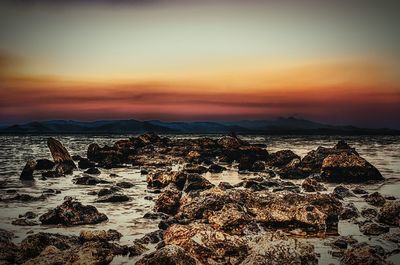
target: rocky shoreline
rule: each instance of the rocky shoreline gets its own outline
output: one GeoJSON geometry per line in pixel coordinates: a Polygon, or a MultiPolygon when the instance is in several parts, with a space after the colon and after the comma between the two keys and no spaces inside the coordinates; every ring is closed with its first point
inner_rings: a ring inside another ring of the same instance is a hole
{"type": "MultiPolygon", "coordinates": [[[[48,146],[54,161],[43,159],[27,161],[20,177],[21,181],[33,181],[39,172],[41,180],[58,179],[72,174],[75,185],[109,185],[92,193],[94,205],[84,205],[76,199],[68,196],[55,208],[43,213],[23,212],[13,225],[33,226],[40,225],[78,226],[106,222],[108,217],[96,209],[95,205],[101,203],[113,203],[117,208],[119,203],[132,200],[124,191],[136,187],[128,181],[113,181],[114,175],[106,179],[97,177],[103,169],[113,169],[130,165],[139,167],[142,175],[146,180],[149,193],[156,194],[153,211],[146,213],[144,217],[159,220],[159,229],[127,245],[117,243],[122,235],[116,230],[82,230],[79,236],[71,236],[42,232],[27,236],[19,245],[12,243],[13,235],[8,231],[0,230],[1,245],[0,264],[108,264],[117,256],[138,256],[137,264],[318,264],[318,257],[312,244],[298,240],[305,237],[322,238],[338,234],[338,221],[349,220],[359,226],[360,233],[380,240],[394,242],[398,247],[390,250],[360,242],[350,237],[338,237],[331,243],[332,255],[339,258],[341,264],[392,264],[386,259],[399,252],[400,201],[394,196],[384,196],[366,191],[362,185],[385,181],[381,173],[343,140],[330,148],[319,147],[302,158],[290,150],[269,153],[264,145],[252,144],[232,135],[219,138],[173,139],[150,133],[115,142],[113,146],[100,146],[94,143],[88,146],[86,157],[70,155],[62,143],[52,138],[48,138],[48,146]],[[203,176],[208,173],[219,174],[229,168],[234,168],[243,174],[253,172],[256,176],[245,179],[239,183],[221,182],[216,186],[203,176]],[[361,210],[345,200],[349,197],[358,197],[370,206],[361,210]],[[332,192],[326,192],[326,183],[335,183],[336,187],[332,192]],[[86,172],[74,175],[78,168],[86,172]]],[[[58,191],[45,191],[39,196],[13,192],[1,195],[0,203],[19,201],[44,201],[58,191]]]]}

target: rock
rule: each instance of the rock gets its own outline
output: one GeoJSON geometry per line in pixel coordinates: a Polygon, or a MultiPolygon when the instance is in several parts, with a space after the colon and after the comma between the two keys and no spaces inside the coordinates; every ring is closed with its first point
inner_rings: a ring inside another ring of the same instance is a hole
{"type": "Polygon", "coordinates": [[[368,192],[366,190],[359,187],[357,187],[352,190],[354,194],[368,194],[368,192]]]}
{"type": "Polygon", "coordinates": [[[197,223],[193,223],[186,225],[174,224],[168,227],[164,234],[164,241],[166,245],[176,245],[181,247],[190,255],[197,259],[202,264],[239,264],[246,256],[248,251],[247,242],[242,238],[238,236],[233,236],[226,233],[215,230],[209,225],[197,223]]]}
{"type": "Polygon", "coordinates": [[[196,190],[203,190],[208,189],[213,187],[214,185],[209,182],[208,180],[201,176],[197,174],[188,174],[186,180],[186,182],[183,189],[186,192],[188,192],[196,190]]]}
{"type": "Polygon", "coordinates": [[[381,235],[381,234],[389,232],[389,227],[385,226],[370,222],[368,222],[364,224],[360,224],[360,230],[363,234],[368,235],[375,235],[373,236],[381,235]]]}
{"type": "Polygon", "coordinates": [[[155,204],[154,211],[158,212],[162,212],[168,214],[175,214],[179,206],[180,198],[181,198],[182,192],[176,189],[171,187],[171,188],[164,189],[155,202],[155,204]]]}
{"type": "Polygon", "coordinates": [[[79,160],[84,159],[79,155],[73,155],[71,156],[74,161],[81,161],[79,160]]]}
{"type": "Polygon", "coordinates": [[[347,188],[345,186],[339,185],[334,188],[333,193],[334,194],[340,199],[342,199],[346,197],[354,197],[354,194],[347,188]]]}
{"type": "Polygon", "coordinates": [[[386,201],[384,197],[378,192],[373,192],[375,193],[370,194],[365,197],[365,201],[370,204],[374,206],[380,207],[384,205],[386,201]]]}
{"type": "Polygon", "coordinates": [[[225,169],[226,171],[226,168],[217,164],[211,164],[208,169],[209,172],[214,173],[220,173],[224,171],[225,169]]]}
{"type": "Polygon", "coordinates": [[[384,257],[377,252],[376,249],[366,244],[361,243],[346,251],[340,261],[340,265],[357,265],[361,264],[366,265],[383,265],[390,264],[384,260],[384,257]]]}
{"type": "Polygon", "coordinates": [[[203,166],[199,165],[186,165],[185,169],[184,167],[184,172],[191,174],[203,174],[207,172],[207,168],[203,166]]]}
{"type": "Polygon", "coordinates": [[[59,206],[54,209],[50,210],[46,213],[40,216],[39,220],[40,220],[42,224],[59,224],[68,226],[88,224],[96,224],[108,220],[107,216],[105,214],[99,213],[95,207],[90,205],[86,206],[77,201],[70,200],[66,200],[59,206]]]}
{"type": "Polygon", "coordinates": [[[60,174],[62,175],[57,175],[59,174],[55,171],[45,171],[47,172],[43,172],[42,175],[43,178],[52,178],[61,177],[64,175],[60,174]]]}
{"type": "Polygon", "coordinates": [[[75,184],[82,185],[91,185],[104,184],[109,183],[108,181],[100,179],[101,178],[94,177],[89,175],[83,174],[82,176],[74,178],[73,181],[75,184]]]}
{"type": "Polygon", "coordinates": [[[48,197],[47,196],[43,194],[39,196],[35,197],[28,194],[22,194],[14,193],[14,194],[3,196],[0,199],[0,201],[7,202],[17,201],[26,202],[39,201],[44,200],[48,197]]]}
{"type": "Polygon", "coordinates": [[[148,132],[148,133],[143,134],[137,137],[137,139],[141,141],[144,145],[153,144],[158,142],[162,140],[156,133],[152,132],[148,132]]]}
{"type": "Polygon", "coordinates": [[[55,165],[56,164],[52,161],[48,159],[39,159],[35,161],[37,162],[35,169],[36,170],[51,170],[55,165]]]}
{"type": "Polygon", "coordinates": [[[238,167],[239,171],[244,171],[253,169],[252,168],[252,166],[254,162],[253,159],[252,159],[248,157],[242,157],[242,159],[241,157],[239,161],[239,165],[238,167]]]}
{"type": "Polygon", "coordinates": [[[87,174],[97,175],[101,174],[100,170],[94,167],[91,167],[89,168],[85,171],[83,172],[87,174]]]}
{"type": "Polygon", "coordinates": [[[266,164],[266,165],[276,167],[282,167],[288,164],[294,160],[295,159],[301,160],[300,159],[300,157],[290,150],[283,150],[272,153],[271,153],[267,159],[266,164]]]}
{"type": "Polygon", "coordinates": [[[51,246],[55,247],[59,250],[66,250],[79,245],[79,241],[78,237],[74,236],[67,236],[59,234],[47,233],[41,232],[36,234],[28,236],[21,242],[20,246],[20,250],[21,260],[25,260],[33,258],[39,255],[46,247],[51,246]]]}
{"type": "Polygon", "coordinates": [[[295,159],[283,167],[279,168],[277,172],[282,179],[300,179],[308,177],[311,173],[309,171],[304,169],[300,166],[301,161],[297,159],[295,159]]]}
{"type": "Polygon", "coordinates": [[[400,201],[387,201],[380,210],[378,217],[378,220],[381,222],[389,225],[400,226],[400,201]]]}
{"type": "Polygon", "coordinates": [[[71,174],[73,173],[73,171],[76,167],[73,161],[71,160],[72,161],[67,161],[61,162],[56,165],[55,171],[57,176],[59,176],[71,174]]]}
{"type": "Polygon", "coordinates": [[[194,258],[190,255],[182,248],[178,246],[174,245],[167,245],[145,256],[136,263],[136,265],[147,265],[160,264],[181,265],[194,265],[198,264],[194,258]]]}
{"type": "Polygon", "coordinates": [[[155,231],[148,233],[141,238],[135,241],[144,244],[154,244],[159,242],[163,240],[163,235],[164,231],[162,230],[155,230],[155,231]]]}
{"type": "Polygon", "coordinates": [[[221,138],[216,142],[225,149],[237,149],[244,145],[248,145],[248,143],[239,139],[240,138],[228,136],[225,136],[221,138]]]}
{"type": "Polygon", "coordinates": [[[80,233],[79,239],[82,241],[114,241],[119,240],[122,236],[122,234],[115,230],[111,229],[107,230],[109,231],[101,230],[81,230],[80,233]]]}
{"type": "Polygon", "coordinates": [[[262,161],[256,161],[256,163],[255,161],[251,167],[251,171],[256,172],[260,172],[265,170],[265,163],[262,161]]]}
{"type": "Polygon", "coordinates": [[[119,191],[121,190],[121,188],[114,186],[113,186],[109,188],[104,188],[100,190],[99,191],[97,194],[99,197],[102,196],[108,195],[119,191]]]}
{"type": "Polygon", "coordinates": [[[40,224],[38,222],[29,220],[25,218],[19,218],[21,219],[17,219],[13,221],[12,222],[13,225],[22,226],[35,226],[40,224]]]}
{"type": "Polygon", "coordinates": [[[101,196],[97,199],[94,201],[97,203],[114,202],[124,202],[129,201],[129,197],[127,195],[120,193],[112,193],[107,195],[101,196]]]}
{"type": "Polygon", "coordinates": [[[131,188],[135,186],[134,184],[126,181],[121,181],[123,182],[119,182],[115,185],[121,188],[127,189],[131,188]]]}
{"type": "Polygon", "coordinates": [[[92,168],[96,166],[96,164],[88,159],[87,158],[84,158],[80,159],[78,163],[78,167],[82,169],[92,168]]]}
{"type": "Polygon", "coordinates": [[[20,252],[18,247],[13,243],[11,241],[14,236],[13,233],[10,232],[0,228],[0,264],[6,264],[4,265],[12,264],[16,264],[16,257],[19,253],[20,252]]]}
{"type": "Polygon", "coordinates": [[[343,208],[340,214],[340,219],[343,220],[347,220],[353,218],[358,218],[360,215],[358,210],[353,203],[349,203],[343,208]]]}
{"type": "Polygon", "coordinates": [[[222,189],[220,190],[225,190],[234,188],[234,186],[227,182],[221,182],[218,184],[218,188],[222,189]]]}
{"type": "Polygon", "coordinates": [[[191,151],[187,154],[186,159],[190,162],[198,161],[200,159],[201,155],[198,151],[191,151]]]}
{"type": "Polygon", "coordinates": [[[327,190],[325,186],[322,184],[316,181],[314,178],[309,177],[305,179],[304,180],[301,185],[304,191],[306,192],[310,192],[323,191],[327,190]]]}
{"type": "Polygon", "coordinates": [[[62,144],[62,143],[57,140],[53,138],[48,138],[47,143],[54,161],[56,164],[64,162],[69,162],[69,164],[72,164],[76,167],[72,159],[72,158],[66,149],[62,144]]]}
{"type": "Polygon", "coordinates": [[[141,255],[149,249],[143,245],[137,242],[134,242],[132,246],[129,246],[129,255],[130,257],[134,256],[138,256],[141,255]]]}
{"type": "Polygon", "coordinates": [[[158,172],[147,175],[146,181],[150,187],[162,188],[167,186],[168,184],[173,183],[180,189],[182,189],[185,184],[187,174],[183,172],[177,171],[173,172],[158,172]]]}
{"type": "Polygon", "coordinates": [[[368,209],[363,209],[361,212],[361,216],[368,219],[372,219],[376,217],[377,217],[378,213],[378,211],[376,209],[372,208],[366,208],[368,209]]]}
{"type": "Polygon", "coordinates": [[[20,179],[23,180],[34,180],[33,173],[37,164],[38,163],[34,160],[29,160],[26,164],[22,171],[21,176],[20,174],[20,179]]]}
{"type": "Polygon", "coordinates": [[[344,152],[339,154],[333,154],[328,156],[323,160],[321,172],[321,177],[327,181],[334,182],[364,182],[372,180],[383,180],[381,173],[372,165],[364,159],[357,155],[353,153],[344,152]]]}
{"type": "Polygon", "coordinates": [[[11,241],[14,236],[14,234],[12,232],[5,230],[1,228],[0,229],[0,242],[4,243],[11,242],[11,241]]]}
{"type": "Polygon", "coordinates": [[[308,243],[299,241],[295,239],[290,239],[278,232],[274,233],[267,233],[253,240],[250,245],[252,247],[247,258],[240,264],[245,265],[262,265],[295,264],[317,265],[318,261],[317,256],[312,245],[308,243]]]}

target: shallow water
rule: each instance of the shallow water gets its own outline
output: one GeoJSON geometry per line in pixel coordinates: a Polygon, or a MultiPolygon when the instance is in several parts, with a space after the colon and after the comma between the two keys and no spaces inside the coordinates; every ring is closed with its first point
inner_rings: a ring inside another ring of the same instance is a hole
{"type": "MultiPolygon", "coordinates": [[[[4,193],[11,189],[18,189],[18,193],[26,193],[38,196],[46,189],[59,189],[62,193],[49,197],[46,201],[8,203],[0,202],[0,227],[16,233],[15,242],[19,242],[26,237],[29,233],[42,231],[69,234],[78,234],[83,228],[98,229],[116,229],[124,235],[121,240],[121,244],[129,244],[133,240],[141,237],[146,233],[157,229],[159,220],[144,219],[143,215],[151,210],[154,203],[150,200],[144,200],[145,195],[156,198],[157,194],[149,193],[147,189],[146,177],[141,175],[139,169],[131,166],[111,170],[101,169],[101,178],[117,182],[125,180],[136,184],[133,188],[123,190],[132,199],[125,203],[92,203],[96,197],[87,193],[111,184],[92,186],[76,185],[72,183],[73,176],[44,180],[40,180],[37,175],[35,182],[21,182],[18,177],[27,160],[32,159],[47,158],[52,159],[46,144],[47,136],[0,136],[0,179],[5,185],[0,191],[4,193]],[[40,214],[62,203],[64,196],[71,196],[76,198],[84,204],[92,204],[108,216],[109,221],[101,224],[74,227],[46,226],[15,226],[10,223],[28,210],[40,214]],[[117,173],[120,177],[110,178],[109,173],[117,173]]],[[[385,195],[392,195],[398,199],[400,195],[400,137],[396,136],[362,136],[358,137],[312,136],[245,136],[244,139],[254,143],[265,143],[269,152],[273,152],[284,149],[290,149],[299,155],[304,156],[307,152],[320,146],[331,147],[340,139],[344,139],[358,151],[360,155],[377,167],[386,179],[385,183],[363,186],[369,191],[378,191],[385,195]]],[[[55,137],[62,142],[72,155],[86,156],[87,146],[91,143],[95,142],[101,145],[110,144],[120,139],[127,139],[127,135],[94,136],[70,135],[55,137]]],[[[361,234],[357,225],[347,221],[340,221],[339,226],[339,235],[351,235],[359,241],[366,241],[373,245],[381,245],[386,249],[392,250],[397,248],[396,244],[385,241],[377,241],[375,236],[372,240],[361,234]]],[[[314,244],[316,250],[320,255],[319,264],[339,264],[339,259],[333,258],[330,252],[332,248],[325,243],[335,240],[335,235],[324,238],[317,238],[299,239],[309,241],[314,244]]],[[[224,181],[234,184],[251,175],[247,174],[238,174],[237,170],[231,169],[220,174],[204,174],[214,184],[224,181]]],[[[345,200],[350,202],[354,202],[359,209],[368,206],[361,197],[353,197],[345,200]]],[[[113,264],[120,264],[135,261],[127,258],[118,257],[114,259],[113,264]]],[[[389,258],[396,264],[400,264],[400,255],[393,255],[389,258]]],[[[182,135],[173,137],[183,138],[192,137],[199,137],[199,135],[182,135]]],[[[327,184],[329,193],[336,186],[327,184]]],[[[74,175],[82,173],[77,170],[74,175]]]]}

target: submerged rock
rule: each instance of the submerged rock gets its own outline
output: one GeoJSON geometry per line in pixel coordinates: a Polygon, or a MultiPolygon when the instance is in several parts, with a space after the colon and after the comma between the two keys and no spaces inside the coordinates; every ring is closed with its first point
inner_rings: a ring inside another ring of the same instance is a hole
{"type": "Polygon", "coordinates": [[[372,165],[364,159],[356,154],[352,153],[342,152],[344,153],[329,155],[324,159],[322,164],[321,175],[326,181],[333,182],[365,182],[371,180],[383,180],[381,173],[372,165]]]}
{"type": "Polygon", "coordinates": [[[83,172],[87,174],[97,175],[101,174],[100,170],[94,167],[91,167],[89,168],[85,171],[83,172]]]}
{"type": "Polygon", "coordinates": [[[115,202],[124,202],[129,201],[129,197],[127,195],[120,193],[112,193],[107,195],[101,196],[97,199],[94,201],[98,203],[115,202]]]}
{"type": "Polygon", "coordinates": [[[149,265],[158,264],[191,265],[197,265],[196,259],[190,255],[182,248],[176,245],[167,245],[145,256],[136,263],[136,265],[149,265]]]}
{"type": "Polygon", "coordinates": [[[82,185],[92,185],[103,184],[110,183],[109,181],[103,180],[99,178],[84,174],[82,176],[74,178],[73,181],[75,184],[82,185]]]}
{"type": "Polygon", "coordinates": [[[46,213],[40,216],[39,220],[40,220],[42,224],[60,224],[70,226],[75,225],[92,224],[96,224],[108,220],[107,216],[104,214],[99,212],[94,206],[88,205],[86,206],[77,201],[70,200],[66,200],[64,203],[54,209],[50,210],[46,213]]]}

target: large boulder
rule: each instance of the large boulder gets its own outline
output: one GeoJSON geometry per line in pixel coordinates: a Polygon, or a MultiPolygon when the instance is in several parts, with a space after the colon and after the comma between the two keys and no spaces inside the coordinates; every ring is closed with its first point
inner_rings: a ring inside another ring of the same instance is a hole
{"type": "Polygon", "coordinates": [[[246,240],[238,236],[232,235],[222,232],[213,229],[210,225],[198,223],[192,223],[187,225],[173,224],[164,232],[164,241],[166,245],[171,244],[179,246],[186,250],[188,254],[196,258],[202,264],[238,264],[247,256],[248,249],[246,240]]]}
{"type": "Polygon", "coordinates": [[[356,183],[363,182],[371,180],[383,180],[383,178],[379,171],[372,165],[363,158],[353,153],[343,152],[344,153],[329,155],[323,160],[322,167],[321,175],[324,180],[331,182],[352,182],[356,183]]]}
{"type": "Polygon", "coordinates": [[[99,212],[94,206],[88,205],[86,206],[77,201],[70,200],[66,200],[60,205],[44,214],[40,216],[39,220],[40,220],[42,224],[59,224],[68,226],[90,224],[96,224],[108,220],[107,216],[104,214],[99,212]]]}

